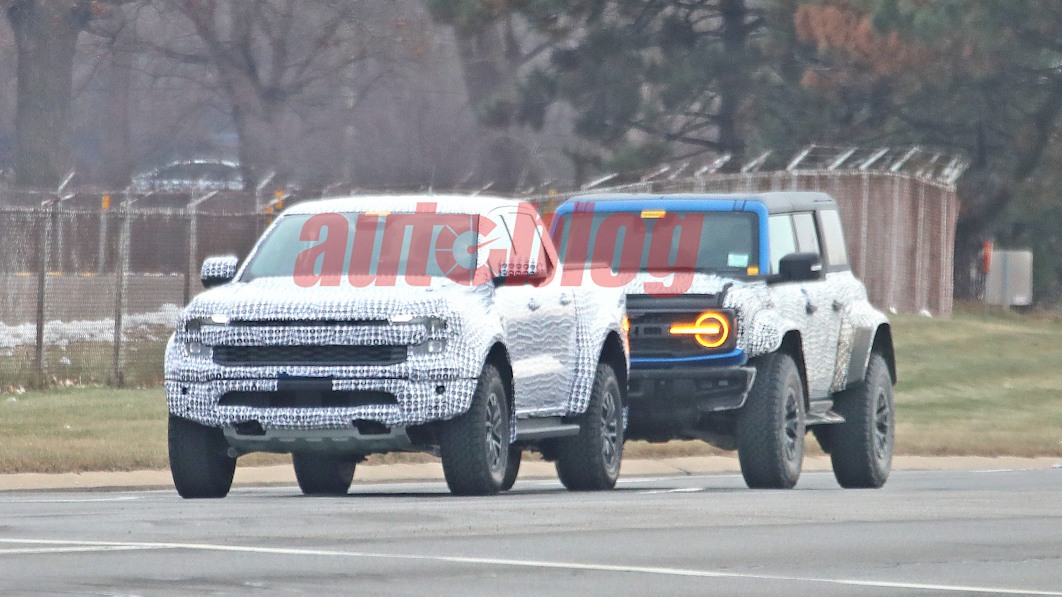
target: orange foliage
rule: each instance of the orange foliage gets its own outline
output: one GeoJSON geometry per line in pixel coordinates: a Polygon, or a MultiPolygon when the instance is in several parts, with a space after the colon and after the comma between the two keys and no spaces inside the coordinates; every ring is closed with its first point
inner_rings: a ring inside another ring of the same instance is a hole
{"type": "MultiPolygon", "coordinates": [[[[902,39],[895,31],[885,35],[875,32],[870,16],[862,14],[846,6],[804,4],[799,7],[794,17],[795,30],[801,41],[815,44],[821,53],[833,49],[842,51],[854,62],[854,66],[878,76],[889,76],[894,75],[914,65],[922,63],[930,57],[927,49],[911,41],[902,39]]],[[[816,78],[805,77],[806,84],[815,85],[824,82],[816,78]]]]}

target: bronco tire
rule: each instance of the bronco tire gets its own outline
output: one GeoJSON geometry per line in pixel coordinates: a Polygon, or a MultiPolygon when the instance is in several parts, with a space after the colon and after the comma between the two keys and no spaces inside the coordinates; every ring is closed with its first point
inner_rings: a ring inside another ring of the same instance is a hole
{"type": "Polygon", "coordinates": [[[804,393],[799,371],[792,357],[784,353],[776,353],[756,359],[757,372],[755,381],[745,404],[738,413],[737,428],[738,455],[742,474],[749,488],[790,489],[798,482],[802,466],[805,434],[804,393]]]}
{"type": "Polygon", "coordinates": [[[465,413],[439,425],[440,449],[445,478],[452,493],[456,495],[496,495],[502,488],[507,468],[510,435],[509,400],[507,387],[495,365],[487,364],[480,375],[470,409],[465,413]]]}
{"type": "Polygon", "coordinates": [[[522,459],[522,450],[515,446],[510,446],[509,450],[507,466],[501,489],[501,491],[508,491],[513,487],[518,475],[522,459]]]}
{"type": "Polygon", "coordinates": [[[580,431],[578,435],[555,440],[556,468],[562,484],[570,490],[583,491],[612,489],[618,479],[622,457],[624,432],[622,395],[615,371],[609,365],[599,364],[597,368],[588,409],[580,418],[580,431]]]}
{"type": "Polygon", "coordinates": [[[352,482],[357,460],[353,457],[348,457],[308,453],[292,453],[293,465],[299,487],[304,495],[326,495],[337,496],[346,495],[352,482]]]}
{"type": "Polygon", "coordinates": [[[864,382],[837,395],[834,402],[834,410],[845,418],[845,423],[830,426],[825,429],[829,439],[831,460],[835,477],[841,486],[847,488],[878,488],[884,484],[890,472],[894,444],[895,420],[892,381],[885,359],[879,353],[871,353],[864,382]]]}
{"type": "Polygon", "coordinates": [[[220,428],[207,427],[186,419],[170,415],[168,426],[168,447],[170,468],[175,487],[181,497],[190,499],[197,498],[222,498],[226,496],[231,487],[237,460],[228,456],[228,445],[220,428]]]}

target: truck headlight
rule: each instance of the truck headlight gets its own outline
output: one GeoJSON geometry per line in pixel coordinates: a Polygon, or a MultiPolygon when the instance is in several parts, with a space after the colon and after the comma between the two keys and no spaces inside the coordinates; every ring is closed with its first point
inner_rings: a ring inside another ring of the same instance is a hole
{"type": "Polygon", "coordinates": [[[434,336],[444,333],[448,327],[446,321],[440,318],[434,317],[416,317],[406,314],[394,316],[390,318],[391,323],[414,324],[424,325],[428,332],[429,336],[434,336]]]}
{"type": "Polygon", "coordinates": [[[446,349],[447,343],[446,339],[428,339],[420,344],[412,346],[411,349],[412,354],[417,355],[431,355],[443,353],[446,349]]]}
{"type": "Polygon", "coordinates": [[[204,358],[208,359],[212,357],[212,351],[211,347],[196,341],[183,343],[183,351],[186,357],[193,358],[204,358]]]}
{"type": "Polygon", "coordinates": [[[207,317],[199,317],[188,320],[185,324],[184,328],[186,332],[196,333],[200,331],[206,326],[224,326],[229,324],[230,320],[229,316],[222,314],[214,314],[207,317]]]}
{"type": "Polygon", "coordinates": [[[427,337],[419,344],[411,346],[410,351],[412,355],[431,355],[443,353],[446,349],[447,341],[445,337],[448,327],[446,320],[432,316],[417,317],[407,314],[401,314],[390,318],[391,323],[423,325],[427,332],[427,337]]]}
{"type": "Polygon", "coordinates": [[[731,328],[728,318],[723,313],[708,311],[701,314],[694,323],[675,323],[670,326],[670,335],[692,335],[699,344],[706,348],[717,348],[726,343],[730,336],[731,328]]]}

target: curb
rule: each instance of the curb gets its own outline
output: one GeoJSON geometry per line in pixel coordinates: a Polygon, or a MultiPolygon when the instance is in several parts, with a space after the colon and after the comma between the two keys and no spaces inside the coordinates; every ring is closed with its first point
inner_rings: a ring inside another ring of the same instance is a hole
{"type": "MultiPolygon", "coordinates": [[[[35,473],[0,474],[0,491],[69,490],[172,489],[170,473],[166,470],[144,471],[64,473],[53,474],[35,473]]],[[[991,471],[1037,469],[1062,469],[1062,457],[1047,457],[896,456],[893,465],[893,470],[938,470],[991,471]]],[[[622,473],[626,477],[734,474],[739,472],[737,458],[730,456],[698,456],[655,459],[624,459],[622,473]]],[[[432,463],[372,465],[358,467],[354,485],[361,484],[427,481],[443,481],[442,464],[432,463]]],[[[292,467],[287,465],[236,468],[235,487],[252,487],[278,485],[291,486],[296,484],[292,467]]],[[[541,461],[525,461],[521,468],[520,479],[549,479],[557,477],[553,464],[541,461]]],[[[829,456],[816,455],[805,458],[803,470],[808,472],[831,471],[829,456]]]]}

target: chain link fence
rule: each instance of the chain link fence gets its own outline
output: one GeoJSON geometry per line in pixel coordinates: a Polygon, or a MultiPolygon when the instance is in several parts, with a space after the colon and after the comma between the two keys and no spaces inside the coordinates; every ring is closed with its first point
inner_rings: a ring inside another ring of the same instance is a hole
{"type": "MultiPolygon", "coordinates": [[[[164,348],[180,308],[201,289],[198,266],[206,256],[225,254],[245,255],[273,216],[254,210],[264,203],[252,195],[180,197],[74,195],[0,200],[0,387],[94,383],[148,385],[161,382],[164,348]]],[[[592,192],[752,192],[795,189],[827,191],[838,200],[846,229],[853,270],[864,280],[875,305],[902,312],[926,311],[947,317],[952,311],[952,266],[957,198],[951,185],[906,174],[884,172],[804,171],[677,177],[599,189],[592,192]]],[[[546,213],[567,198],[583,192],[533,197],[546,213]]]]}
{"type": "Polygon", "coordinates": [[[55,199],[36,208],[0,206],[0,386],[96,383],[150,385],[161,381],[162,354],[181,306],[202,289],[198,279],[198,264],[209,254],[246,254],[268,222],[269,215],[212,213],[138,206],[131,200],[112,210],[72,208],[55,199]]]}

